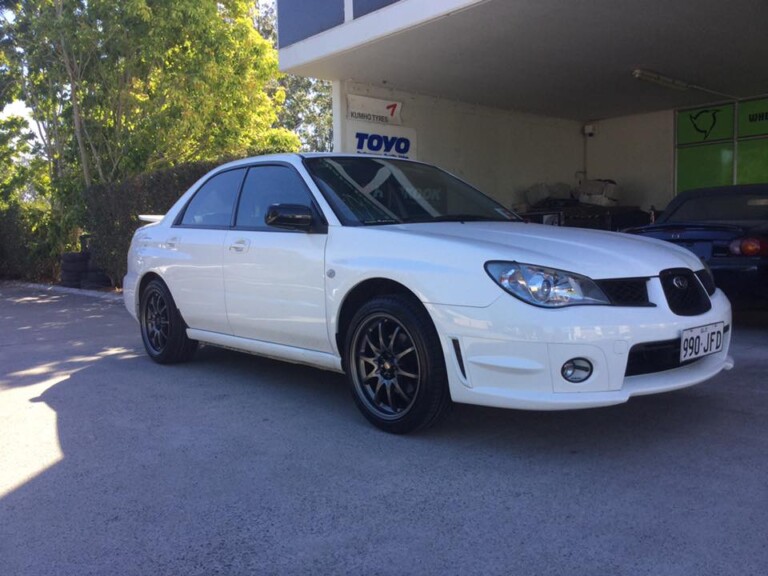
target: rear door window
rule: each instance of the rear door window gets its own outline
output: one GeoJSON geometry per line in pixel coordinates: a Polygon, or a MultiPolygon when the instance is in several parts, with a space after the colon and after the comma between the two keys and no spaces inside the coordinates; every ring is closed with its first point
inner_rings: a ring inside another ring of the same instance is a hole
{"type": "Polygon", "coordinates": [[[187,205],[180,223],[183,226],[210,228],[228,228],[231,224],[236,200],[246,172],[245,168],[226,171],[215,175],[205,182],[187,205]]]}

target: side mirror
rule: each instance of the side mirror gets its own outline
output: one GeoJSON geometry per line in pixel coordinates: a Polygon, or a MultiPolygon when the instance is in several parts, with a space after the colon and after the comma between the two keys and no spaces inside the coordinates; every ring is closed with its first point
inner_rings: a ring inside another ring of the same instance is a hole
{"type": "Polygon", "coordinates": [[[307,232],[311,231],[313,224],[314,217],[312,209],[308,206],[296,204],[274,204],[269,207],[265,217],[265,223],[269,226],[291,230],[297,230],[307,232]]]}

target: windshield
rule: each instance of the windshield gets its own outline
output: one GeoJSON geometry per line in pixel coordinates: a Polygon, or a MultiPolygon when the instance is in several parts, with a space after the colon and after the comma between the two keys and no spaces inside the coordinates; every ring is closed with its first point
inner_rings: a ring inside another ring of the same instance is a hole
{"type": "Polygon", "coordinates": [[[321,157],[305,159],[305,164],[316,183],[333,207],[342,222],[349,225],[376,225],[421,222],[456,221],[505,221],[520,220],[516,215],[474,188],[433,166],[412,162],[359,156],[361,157],[321,157]]]}
{"type": "Polygon", "coordinates": [[[768,195],[729,193],[716,196],[711,195],[692,198],[682,203],[668,215],[663,218],[663,222],[720,221],[753,221],[768,220],[768,195]]]}

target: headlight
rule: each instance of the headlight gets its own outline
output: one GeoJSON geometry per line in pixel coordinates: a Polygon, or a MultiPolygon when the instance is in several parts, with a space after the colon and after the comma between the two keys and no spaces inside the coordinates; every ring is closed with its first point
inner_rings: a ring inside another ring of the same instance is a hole
{"type": "Polygon", "coordinates": [[[486,263],[485,268],[487,272],[496,283],[512,295],[530,304],[543,307],[553,308],[577,305],[609,305],[610,301],[598,286],[588,277],[560,270],[539,266],[514,262],[502,262],[496,261],[486,263]]]}

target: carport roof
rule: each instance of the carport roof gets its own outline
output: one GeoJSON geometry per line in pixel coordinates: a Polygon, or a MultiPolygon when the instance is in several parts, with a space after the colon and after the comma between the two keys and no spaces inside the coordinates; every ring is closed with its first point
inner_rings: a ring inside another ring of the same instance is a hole
{"type": "Polygon", "coordinates": [[[678,90],[634,79],[631,71],[640,68],[741,98],[768,94],[768,44],[765,33],[768,22],[768,0],[445,0],[440,2],[402,0],[365,16],[355,19],[280,50],[281,68],[291,73],[336,80],[352,80],[477,104],[583,121],[696,105],[723,99],[697,90],[678,90]]]}

